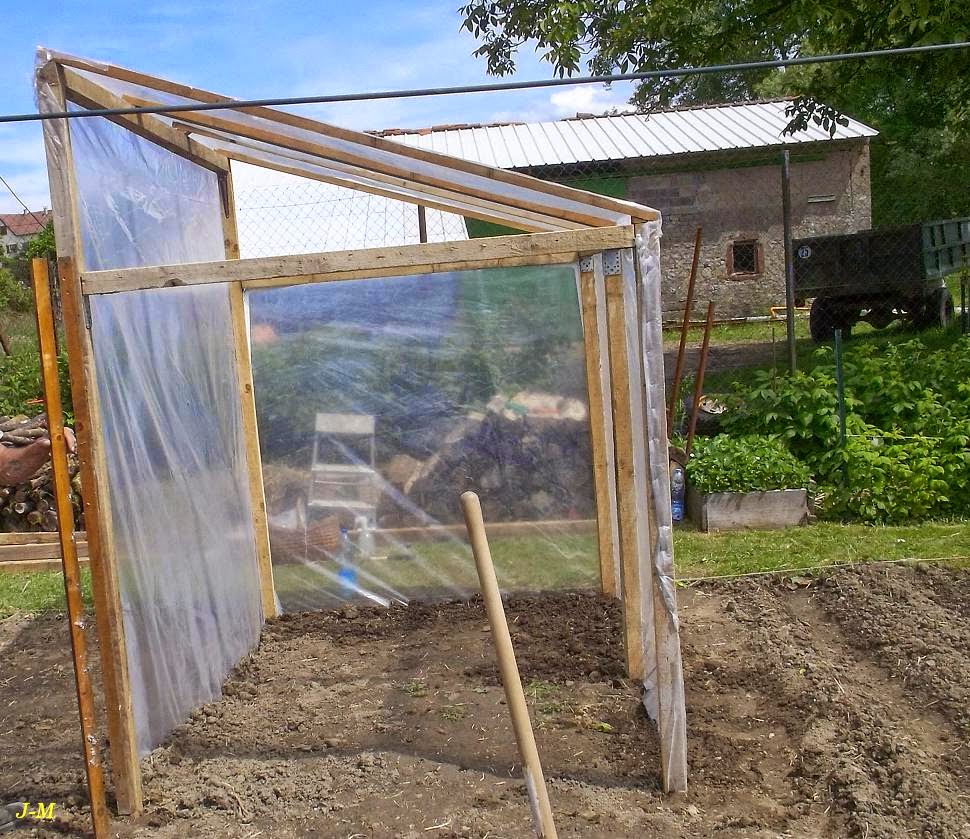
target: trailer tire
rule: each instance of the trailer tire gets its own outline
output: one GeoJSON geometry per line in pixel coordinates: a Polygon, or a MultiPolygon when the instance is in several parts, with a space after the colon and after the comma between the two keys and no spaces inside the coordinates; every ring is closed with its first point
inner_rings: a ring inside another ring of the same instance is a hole
{"type": "Polygon", "coordinates": [[[809,315],[809,329],[812,340],[816,343],[824,343],[832,340],[835,329],[841,329],[843,338],[848,338],[854,322],[849,316],[844,306],[834,299],[826,297],[818,297],[813,300],[809,315]]]}
{"type": "Polygon", "coordinates": [[[933,290],[925,299],[921,327],[926,328],[940,327],[945,329],[951,324],[954,316],[954,303],[949,289],[945,287],[940,287],[933,290]]]}

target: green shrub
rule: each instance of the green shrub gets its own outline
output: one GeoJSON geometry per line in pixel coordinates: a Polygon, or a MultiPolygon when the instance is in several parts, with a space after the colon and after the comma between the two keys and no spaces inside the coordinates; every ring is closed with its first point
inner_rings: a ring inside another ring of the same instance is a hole
{"type": "Polygon", "coordinates": [[[807,487],[810,480],[809,468],[793,455],[781,440],[766,436],[753,436],[734,437],[722,434],[711,438],[697,438],[687,469],[687,475],[693,486],[703,494],[717,492],[748,492],[807,487]]]}
{"type": "Polygon", "coordinates": [[[31,291],[17,280],[10,271],[0,268],[0,308],[21,313],[30,311],[33,305],[33,297],[31,291]]]}

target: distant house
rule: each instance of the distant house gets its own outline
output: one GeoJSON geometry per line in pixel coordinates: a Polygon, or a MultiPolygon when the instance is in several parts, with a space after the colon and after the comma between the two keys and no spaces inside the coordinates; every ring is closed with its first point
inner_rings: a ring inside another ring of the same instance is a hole
{"type": "Polygon", "coordinates": [[[49,209],[32,213],[26,212],[18,214],[0,214],[0,255],[15,256],[20,253],[27,241],[40,232],[53,217],[49,209]]]}
{"type": "MultiPolygon", "coordinates": [[[[682,311],[696,227],[704,228],[696,301],[698,311],[713,298],[718,317],[767,314],[768,307],[785,303],[781,168],[781,147],[790,148],[794,236],[853,232],[871,227],[869,139],[878,132],[851,118],[832,135],[816,125],[790,136],[785,134],[787,101],[773,101],[635,114],[588,116],[543,123],[446,126],[416,131],[394,130],[379,133],[410,146],[425,148],[639,202],[658,209],[663,213],[664,310],[672,318],[682,311]]],[[[466,218],[469,236],[495,235],[501,229],[466,218]]]]}

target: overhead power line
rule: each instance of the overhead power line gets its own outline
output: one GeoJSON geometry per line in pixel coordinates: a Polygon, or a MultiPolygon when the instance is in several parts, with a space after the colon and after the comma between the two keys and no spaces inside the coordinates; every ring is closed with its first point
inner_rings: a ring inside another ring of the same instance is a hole
{"type": "Polygon", "coordinates": [[[747,71],[905,55],[940,52],[970,47],[970,41],[961,42],[875,50],[718,65],[693,68],[663,69],[631,73],[459,86],[298,97],[245,100],[228,100],[219,102],[95,109],[41,114],[36,113],[0,116],[0,124],[65,118],[70,119],[128,115],[212,111],[252,107],[324,104],[448,95],[557,87],[598,83],[607,83],[747,71]]]}
{"type": "Polygon", "coordinates": [[[28,207],[24,202],[2,176],[0,176],[0,182],[14,198],[24,209],[39,225],[44,226],[44,222],[32,211],[28,207]]]}

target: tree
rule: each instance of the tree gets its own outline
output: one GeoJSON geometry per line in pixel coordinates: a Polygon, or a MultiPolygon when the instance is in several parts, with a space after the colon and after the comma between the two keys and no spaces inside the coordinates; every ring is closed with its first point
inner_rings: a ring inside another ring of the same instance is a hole
{"type": "MultiPolygon", "coordinates": [[[[517,51],[532,43],[561,78],[584,71],[596,74],[696,67],[967,40],[970,35],[970,4],[943,0],[698,0],[689,4],[679,0],[576,0],[567,3],[544,0],[472,0],[460,9],[464,26],[482,43],[474,55],[485,58],[489,73],[506,76],[514,71],[517,51]]],[[[873,192],[901,197],[914,208],[903,218],[970,214],[970,190],[966,189],[970,147],[970,49],[944,53],[800,66],[783,71],[761,70],[647,80],[639,84],[631,101],[641,109],[735,101],[768,96],[791,96],[789,131],[814,121],[833,131],[843,112],[874,125],[883,135],[873,151],[873,192]]]]}

